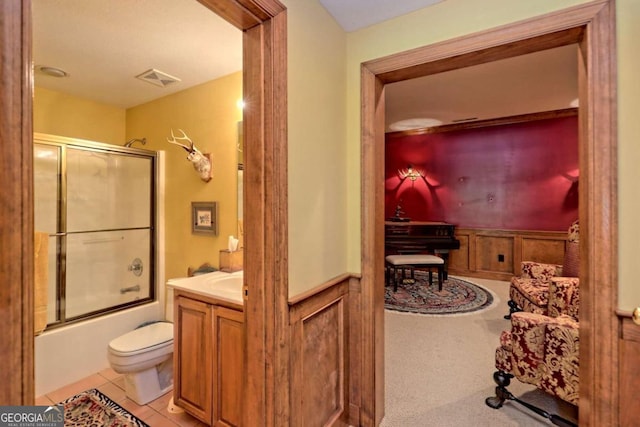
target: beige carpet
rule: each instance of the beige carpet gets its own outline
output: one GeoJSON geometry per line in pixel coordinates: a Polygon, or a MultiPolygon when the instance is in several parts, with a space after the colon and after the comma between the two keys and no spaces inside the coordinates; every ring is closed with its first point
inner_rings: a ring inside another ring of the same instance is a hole
{"type": "MultiPolygon", "coordinates": [[[[498,302],[490,309],[462,316],[446,317],[429,317],[412,314],[385,311],[385,415],[381,427],[398,427],[497,426],[538,426],[551,425],[548,421],[514,402],[506,402],[502,408],[497,410],[487,407],[484,402],[486,397],[493,395],[495,386],[492,377],[494,370],[494,353],[499,341],[499,335],[502,330],[509,328],[510,323],[502,317],[507,313],[508,283],[504,282],[471,278],[464,278],[492,290],[498,302]]],[[[516,396],[542,407],[546,410],[575,420],[576,414],[573,407],[514,379],[509,389],[516,396]]]]}

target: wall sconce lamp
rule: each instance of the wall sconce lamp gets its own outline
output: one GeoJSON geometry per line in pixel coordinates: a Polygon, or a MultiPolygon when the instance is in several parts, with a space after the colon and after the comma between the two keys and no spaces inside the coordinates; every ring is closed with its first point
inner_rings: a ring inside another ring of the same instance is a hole
{"type": "Polygon", "coordinates": [[[423,175],[420,170],[414,169],[414,168],[410,163],[406,169],[398,170],[398,173],[401,179],[402,180],[409,179],[412,181],[416,181],[418,178],[423,176],[423,175]]]}

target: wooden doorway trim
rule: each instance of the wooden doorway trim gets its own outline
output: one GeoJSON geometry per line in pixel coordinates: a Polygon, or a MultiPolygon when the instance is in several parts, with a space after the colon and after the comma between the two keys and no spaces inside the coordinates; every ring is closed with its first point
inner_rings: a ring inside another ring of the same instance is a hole
{"type": "Polygon", "coordinates": [[[243,426],[273,426],[284,425],[289,411],[288,393],[289,389],[288,338],[288,256],[287,171],[287,26],[285,7],[276,0],[197,0],[243,31],[243,96],[245,103],[243,118],[245,144],[244,201],[244,224],[245,229],[244,276],[248,297],[245,301],[245,328],[246,336],[244,358],[245,374],[244,379],[243,426]]]}
{"type": "MultiPolygon", "coordinates": [[[[247,106],[244,114],[245,156],[245,206],[252,206],[245,214],[245,256],[252,261],[244,264],[249,297],[246,304],[247,348],[245,390],[244,424],[265,426],[282,425],[277,417],[288,413],[288,394],[280,391],[288,390],[288,356],[278,344],[287,338],[288,320],[283,313],[288,313],[287,252],[287,72],[286,9],[276,0],[198,0],[204,5],[243,31],[244,95],[247,106]]],[[[31,43],[31,0],[7,0],[0,2],[0,53],[3,59],[0,68],[0,160],[0,191],[4,202],[0,206],[0,301],[4,319],[0,328],[0,335],[6,339],[0,351],[0,405],[33,404],[34,398],[33,302],[32,298],[33,268],[33,156],[31,43]]]]}
{"type": "Polygon", "coordinates": [[[33,405],[35,390],[34,386],[33,279],[34,238],[33,231],[33,190],[32,97],[30,1],[10,0],[0,2],[0,86],[0,193],[2,201],[0,205],[0,284],[0,311],[4,320],[0,323],[0,335],[3,339],[3,344],[0,348],[0,405],[33,405]]]}
{"type": "Polygon", "coordinates": [[[384,85],[391,83],[574,43],[578,43],[581,60],[579,78],[580,114],[580,170],[581,274],[580,425],[617,425],[618,392],[617,339],[618,325],[615,313],[618,289],[617,272],[617,190],[615,74],[615,17],[613,1],[601,0],[493,29],[396,54],[364,63],[361,68],[362,103],[361,107],[362,197],[362,320],[363,330],[362,411],[369,426],[379,423],[384,413],[384,338],[383,293],[374,285],[382,283],[384,250],[384,85]]]}
{"type": "Polygon", "coordinates": [[[243,118],[245,145],[244,206],[251,208],[244,211],[245,250],[244,276],[248,297],[245,301],[245,330],[246,336],[244,358],[245,374],[244,379],[243,426],[271,426],[284,425],[289,412],[288,393],[289,389],[288,338],[288,279],[287,148],[287,26],[285,7],[276,0],[197,0],[243,31],[243,96],[245,103],[243,118]]]}

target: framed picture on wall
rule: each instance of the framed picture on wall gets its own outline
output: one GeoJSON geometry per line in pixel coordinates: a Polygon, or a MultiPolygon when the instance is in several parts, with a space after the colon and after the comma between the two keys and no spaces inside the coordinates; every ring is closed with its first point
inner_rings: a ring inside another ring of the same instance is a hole
{"type": "Polygon", "coordinates": [[[197,234],[218,235],[217,207],[217,202],[192,202],[192,233],[197,234]]]}

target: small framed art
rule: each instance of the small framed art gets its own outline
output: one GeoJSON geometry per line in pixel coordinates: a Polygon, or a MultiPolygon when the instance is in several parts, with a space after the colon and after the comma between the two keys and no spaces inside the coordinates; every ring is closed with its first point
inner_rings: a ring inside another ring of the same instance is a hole
{"type": "Polygon", "coordinates": [[[217,207],[217,202],[192,202],[192,233],[198,234],[218,235],[217,207]]]}

